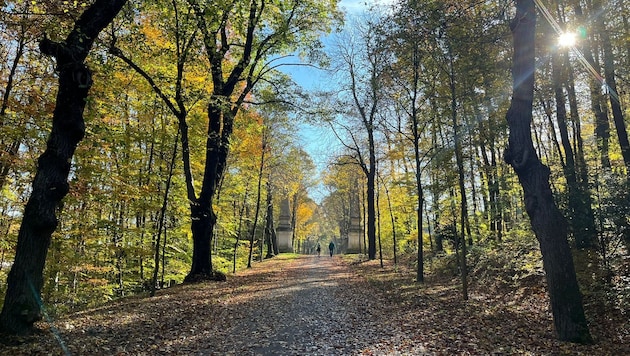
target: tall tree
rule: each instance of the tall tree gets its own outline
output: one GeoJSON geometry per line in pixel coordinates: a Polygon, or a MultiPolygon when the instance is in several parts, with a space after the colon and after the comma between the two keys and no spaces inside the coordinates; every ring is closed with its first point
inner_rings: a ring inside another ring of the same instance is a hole
{"type": "Polygon", "coordinates": [[[92,82],[92,73],[84,62],[100,32],[110,23],[127,1],[123,0],[97,0],[76,20],[74,27],[65,40],[57,42],[45,38],[39,43],[42,53],[55,58],[59,82],[56,106],[53,115],[53,123],[46,150],[39,158],[37,172],[33,182],[31,195],[25,208],[21,227],[18,236],[15,259],[7,280],[8,287],[2,311],[0,315],[0,328],[11,333],[28,333],[34,322],[42,318],[42,309],[40,295],[43,283],[42,274],[51,237],[57,226],[58,222],[56,211],[62,198],[67,194],[69,187],[67,180],[70,171],[72,158],[78,144],[83,138],[85,131],[83,112],[92,82]]]}
{"type": "MultiPolygon", "coordinates": [[[[563,167],[564,175],[567,183],[568,203],[571,216],[570,222],[575,240],[575,245],[579,248],[586,248],[592,246],[596,237],[595,224],[590,195],[585,186],[578,181],[578,164],[577,153],[572,145],[568,130],[565,94],[563,88],[568,82],[566,72],[564,56],[568,56],[566,48],[551,45],[551,54],[552,87],[556,105],[556,112],[557,126],[560,133],[560,141],[564,152],[563,167]]],[[[546,26],[548,43],[557,42],[550,26],[546,26]]]]}
{"type": "Polygon", "coordinates": [[[604,84],[606,92],[609,98],[610,106],[612,110],[613,118],[622,155],[626,168],[627,177],[630,179],[630,142],[628,138],[628,134],[617,86],[617,77],[613,49],[609,32],[605,20],[605,16],[601,16],[603,9],[603,5],[601,0],[593,0],[594,11],[599,15],[594,16],[595,27],[601,43],[603,52],[603,58],[604,76],[605,80],[604,84]]]}
{"type": "Polygon", "coordinates": [[[421,107],[423,96],[422,58],[423,54],[419,45],[423,39],[424,29],[420,20],[421,16],[415,6],[416,1],[410,1],[394,19],[400,23],[395,26],[398,30],[395,36],[400,40],[391,41],[394,45],[393,51],[396,55],[397,61],[391,68],[392,78],[397,85],[401,87],[403,95],[399,101],[403,111],[407,117],[411,133],[408,137],[412,144],[414,161],[415,185],[417,192],[416,219],[417,223],[417,259],[416,280],[424,283],[423,220],[424,192],[422,181],[422,167],[421,134],[426,123],[422,122],[421,107]]]}
{"type": "Polygon", "coordinates": [[[387,53],[382,45],[383,38],[382,32],[378,30],[381,20],[376,13],[374,19],[355,26],[357,37],[353,40],[341,42],[338,47],[339,69],[347,76],[342,79],[345,83],[343,87],[346,97],[338,106],[344,108],[344,120],[354,119],[355,125],[338,122],[339,126],[343,128],[345,137],[337,135],[348,151],[350,156],[361,169],[366,179],[366,199],[367,211],[366,215],[368,259],[376,259],[376,208],[375,203],[377,160],[376,155],[376,130],[381,108],[385,100],[384,83],[384,70],[386,66],[387,53]]]}
{"type": "MultiPolygon", "coordinates": [[[[268,141],[269,129],[264,126],[263,124],[261,136],[260,158],[260,162],[258,167],[256,200],[254,216],[251,233],[250,234],[250,247],[247,267],[252,268],[252,261],[254,241],[256,234],[260,210],[262,191],[262,187],[264,175],[264,171],[266,164],[266,154],[268,150],[268,141]]],[[[262,243],[261,246],[261,258],[262,260],[262,243]]]]}
{"type": "Polygon", "coordinates": [[[506,115],[509,128],[509,142],[504,154],[505,161],[513,167],[524,190],[526,210],[530,218],[533,230],[540,244],[556,333],[560,340],[584,343],[591,342],[582,304],[582,297],[578,285],[571,253],[567,239],[566,222],[554,202],[549,183],[550,169],[541,163],[534,148],[531,135],[535,61],[535,34],[536,16],[534,0],[517,0],[515,17],[511,24],[514,44],[513,61],[513,92],[510,107],[506,115]]]}
{"type": "MultiPolygon", "coordinates": [[[[6,84],[3,89],[2,101],[0,105],[0,129],[9,124],[7,118],[7,112],[10,108],[10,101],[13,91],[18,70],[18,66],[24,55],[27,42],[27,21],[24,20],[19,22],[19,35],[17,40],[14,58],[11,62],[10,69],[7,77],[6,84]]],[[[3,135],[0,145],[0,189],[4,186],[8,174],[12,166],[12,162],[18,151],[21,141],[19,138],[14,138],[5,142],[7,135],[3,135]]],[[[28,9],[28,3],[24,6],[28,9]]]]}
{"type": "Polygon", "coordinates": [[[306,50],[317,47],[319,33],[328,31],[337,19],[336,0],[320,1],[305,0],[290,1],[251,0],[245,5],[237,1],[218,3],[211,1],[187,0],[196,15],[198,28],[202,36],[212,82],[212,89],[207,108],[208,126],[205,147],[205,164],[199,193],[194,195],[194,189],[189,192],[193,246],[192,266],[186,280],[191,281],[213,277],[210,249],[217,217],[213,205],[217,189],[225,170],[231,136],[234,125],[234,118],[256,85],[271,74],[277,66],[273,61],[274,57],[286,55],[297,50],[306,50]]]}

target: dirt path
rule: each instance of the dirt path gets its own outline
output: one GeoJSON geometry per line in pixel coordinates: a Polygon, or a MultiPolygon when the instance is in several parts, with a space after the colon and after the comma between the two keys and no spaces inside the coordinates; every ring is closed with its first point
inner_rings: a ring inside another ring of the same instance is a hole
{"type": "Polygon", "coordinates": [[[233,315],[245,314],[247,318],[225,333],[230,339],[221,350],[205,350],[201,353],[220,353],[278,355],[348,355],[366,352],[378,343],[380,327],[378,317],[381,313],[368,312],[369,306],[379,305],[373,301],[365,300],[365,286],[361,286],[363,282],[348,271],[347,267],[339,264],[337,258],[323,257],[304,257],[291,264],[276,276],[272,276],[261,284],[253,300],[243,304],[231,304],[228,308],[233,315]]]}
{"type": "MultiPolygon", "coordinates": [[[[370,288],[363,279],[355,275],[336,257],[303,256],[294,260],[272,259],[234,276],[228,276],[228,282],[178,286],[161,292],[155,298],[135,298],[123,300],[104,307],[80,313],[58,320],[52,326],[41,322],[42,331],[19,346],[6,347],[0,344],[0,354],[15,355],[54,354],[63,355],[324,355],[397,354],[393,345],[401,344],[392,335],[401,335],[396,329],[383,332],[383,319],[387,317],[384,303],[375,295],[365,294],[370,288]]],[[[420,349],[412,353],[409,348],[405,354],[420,354],[420,349]]]]}
{"type": "Polygon", "coordinates": [[[159,291],[156,297],[127,298],[98,308],[60,318],[52,324],[40,323],[41,332],[29,338],[16,340],[18,345],[7,346],[0,343],[0,355],[422,355],[630,355],[626,328],[611,334],[599,327],[599,344],[585,346],[559,342],[554,337],[544,292],[517,299],[509,296],[484,292],[471,293],[471,300],[462,301],[456,287],[434,283],[419,286],[392,267],[383,269],[374,261],[351,267],[343,263],[340,257],[328,257],[280,255],[229,277],[227,281],[178,286],[159,291]],[[352,270],[370,278],[370,283],[352,270]]]}

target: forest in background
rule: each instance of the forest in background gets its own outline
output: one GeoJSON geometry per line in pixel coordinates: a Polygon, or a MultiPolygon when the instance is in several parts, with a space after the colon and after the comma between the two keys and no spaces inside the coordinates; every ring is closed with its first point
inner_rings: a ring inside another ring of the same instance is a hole
{"type": "MultiPolygon", "coordinates": [[[[365,235],[362,245],[368,257],[395,259],[417,255],[430,264],[458,257],[500,254],[502,250],[520,249],[526,262],[514,278],[543,273],[537,250],[517,176],[502,160],[508,139],[506,113],[510,104],[512,44],[509,25],[514,13],[512,1],[400,1],[389,7],[375,7],[356,18],[346,18],[346,31],[332,35],[332,44],[322,48],[319,37],[341,25],[339,13],[320,14],[329,27],[314,29],[300,48],[281,43],[248,69],[256,73],[256,87],[242,98],[230,141],[230,152],[212,204],[217,217],[211,249],[213,268],[227,273],[273,254],[270,235],[282,198],[291,201],[294,250],[305,253],[333,238],[342,249],[349,232],[351,206],[359,200],[365,235]],[[302,119],[333,131],[344,149],[332,153],[321,182],[316,182],[317,167],[296,137],[302,119]],[[276,66],[297,51],[303,60],[326,67],[335,86],[320,92],[305,92],[276,66]],[[309,190],[322,183],[329,194],[319,202],[309,197],[309,190]]],[[[59,223],[49,247],[44,273],[43,302],[52,315],[97,305],[115,299],[184,281],[192,263],[190,203],[177,119],[163,97],[186,108],[190,167],[199,190],[206,160],[207,102],[216,87],[192,7],[193,1],[131,1],[104,31],[88,57],[93,83],[85,110],[86,133],[73,157],[69,192],[58,208],[59,223]],[[129,65],[131,61],[152,78],[152,82],[129,65]]],[[[630,301],[628,168],[630,157],[626,128],[630,55],[627,1],[557,1],[542,1],[536,35],[536,74],[532,134],[538,155],[551,170],[550,181],[555,200],[568,222],[571,243],[583,294],[596,296],[614,312],[627,313],[630,301]],[[555,27],[577,33],[575,47],[559,47],[555,27]]],[[[4,1],[0,24],[2,29],[0,159],[0,296],[4,296],[19,229],[39,158],[50,132],[56,92],[55,62],[40,53],[39,42],[45,34],[55,40],[62,38],[90,2],[4,1]]],[[[244,19],[249,2],[223,2],[231,17],[224,28],[227,39],[244,19]]],[[[270,5],[263,23],[272,24],[289,8],[303,11],[313,4],[301,1],[270,5]]],[[[466,259],[458,258],[454,273],[466,276],[466,259]]],[[[224,59],[227,68],[235,68],[238,56],[229,52],[224,59]]]]}

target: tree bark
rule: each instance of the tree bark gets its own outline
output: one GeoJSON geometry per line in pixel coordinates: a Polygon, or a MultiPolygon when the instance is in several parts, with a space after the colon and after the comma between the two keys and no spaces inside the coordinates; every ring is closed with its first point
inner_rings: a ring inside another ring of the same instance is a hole
{"type": "Polygon", "coordinates": [[[369,166],[366,170],[367,186],[366,197],[367,195],[367,222],[368,254],[368,258],[373,261],[376,257],[376,228],[375,224],[376,220],[375,192],[376,188],[376,161],[374,144],[373,133],[372,131],[368,129],[369,143],[369,158],[370,162],[369,166]]]}
{"type": "Polygon", "coordinates": [[[43,270],[52,235],[58,224],[56,214],[60,201],[69,192],[69,185],[67,181],[71,166],[71,161],[77,146],[85,134],[85,126],[83,114],[89,90],[92,84],[91,72],[84,62],[94,42],[101,31],[110,23],[127,1],[123,0],[97,0],[76,21],[73,29],[63,42],[54,42],[45,38],[40,43],[40,48],[43,54],[56,58],[59,85],[53,117],[53,123],[46,150],[38,159],[38,167],[32,186],[32,193],[26,205],[21,226],[19,231],[15,259],[7,280],[8,286],[3,308],[0,314],[0,329],[13,334],[24,334],[31,331],[33,323],[42,317],[43,308],[40,294],[43,284],[43,270]]]}
{"type": "Polygon", "coordinates": [[[540,245],[556,333],[560,340],[584,343],[591,342],[582,304],[582,298],[577,281],[571,253],[567,239],[566,222],[554,202],[549,183],[550,169],[540,162],[534,149],[531,132],[535,60],[535,34],[536,14],[533,0],[516,0],[516,15],[511,25],[514,43],[513,66],[513,94],[510,107],[506,115],[509,128],[509,142],[504,154],[505,161],[513,167],[523,188],[526,210],[530,218],[531,224],[540,245]]]}
{"type": "MultiPolygon", "coordinates": [[[[252,229],[250,237],[250,248],[247,268],[251,268],[253,266],[251,264],[253,256],[253,249],[254,241],[257,229],[259,213],[260,213],[261,196],[262,192],[262,184],[265,162],[265,155],[267,147],[267,130],[263,129],[262,139],[261,146],[261,155],[259,168],[257,180],[257,194],[255,212],[252,229]]],[[[261,260],[262,258],[262,243],[261,245],[261,260]]]]}
{"type": "Polygon", "coordinates": [[[235,241],[233,255],[233,273],[237,272],[236,271],[236,266],[237,262],[238,248],[240,243],[240,239],[242,232],[242,227],[247,203],[247,199],[249,194],[249,184],[247,184],[243,199],[243,202],[239,210],[239,215],[236,239],[235,241]]]}
{"type": "Polygon", "coordinates": [[[460,263],[462,286],[462,296],[463,300],[468,300],[468,281],[467,276],[468,272],[467,263],[467,246],[466,235],[470,239],[469,244],[472,245],[472,241],[468,217],[467,198],[465,186],[465,181],[463,155],[463,150],[461,141],[457,111],[457,103],[455,79],[455,73],[453,56],[449,49],[449,62],[450,66],[449,83],[451,98],[451,117],[453,126],[454,146],[457,170],[458,170],[458,186],[461,198],[460,207],[460,222],[461,258],[460,263]]]}
{"type": "Polygon", "coordinates": [[[266,200],[267,208],[265,227],[265,241],[267,244],[267,252],[265,258],[271,258],[279,253],[277,245],[277,237],[275,233],[274,226],[273,202],[272,195],[272,191],[271,184],[269,179],[267,183],[267,196],[266,200]]]}
{"type": "MultiPolygon", "coordinates": [[[[229,96],[214,94],[208,106],[208,131],[206,145],[206,162],[202,182],[202,187],[199,196],[191,200],[190,208],[192,221],[191,226],[193,245],[193,257],[190,271],[185,278],[185,282],[195,282],[201,280],[223,279],[220,275],[215,275],[212,266],[211,246],[214,235],[214,228],[217,219],[213,207],[213,203],[219,183],[224,173],[229,151],[229,138],[232,132],[235,113],[229,109],[225,109],[226,103],[221,99],[229,96]]],[[[192,178],[187,178],[187,182],[192,182],[192,178]]]]}
{"type": "MultiPolygon", "coordinates": [[[[165,184],[165,189],[161,208],[160,209],[158,220],[158,226],[155,239],[154,263],[154,267],[150,292],[151,297],[155,296],[155,292],[158,279],[158,275],[160,264],[160,247],[162,243],[162,232],[164,229],[166,215],[167,211],[169,194],[175,165],[175,161],[177,157],[177,150],[179,141],[180,131],[178,130],[173,147],[168,174],[165,184]]],[[[165,233],[163,245],[166,245],[166,233],[165,233]]]]}
{"type": "MultiPolygon", "coordinates": [[[[630,143],[625,122],[623,111],[617,90],[616,79],[616,70],[614,60],[613,50],[609,34],[606,28],[606,24],[603,16],[595,16],[595,24],[602,44],[606,93],[608,95],[613,116],[613,120],[617,134],[618,140],[621,150],[622,155],[627,171],[628,178],[630,178],[630,143]]],[[[596,0],[596,9],[601,8],[601,2],[596,0]]]]}
{"type": "MultiPolygon", "coordinates": [[[[595,225],[589,192],[582,190],[583,186],[578,181],[577,166],[573,147],[569,135],[567,124],[567,117],[565,95],[563,89],[563,83],[567,83],[560,56],[563,55],[552,48],[551,60],[552,64],[552,83],[556,104],[556,114],[557,124],[560,134],[561,142],[565,157],[564,174],[567,183],[569,210],[571,215],[570,224],[571,225],[576,247],[581,249],[593,246],[596,236],[595,225]]],[[[548,30],[550,34],[552,33],[550,27],[548,30]]],[[[562,151],[558,153],[562,156],[562,151]]]]}
{"type": "MultiPolygon", "coordinates": [[[[9,107],[9,102],[14,84],[14,80],[17,72],[19,62],[20,62],[24,54],[24,49],[26,45],[26,35],[22,29],[21,35],[18,41],[16,51],[7,80],[0,108],[0,127],[7,125],[6,118],[6,112],[9,107]]],[[[0,152],[0,189],[4,186],[7,177],[10,171],[19,149],[22,139],[15,137],[8,143],[4,142],[5,137],[3,137],[0,152]]]]}
{"type": "MultiPolygon", "coordinates": [[[[609,169],[611,166],[609,154],[610,124],[604,96],[602,95],[601,84],[601,77],[593,77],[589,80],[589,84],[591,103],[591,109],[595,117],[596,126],[595,129],[595,134],[600,155],[600,161],[603,169],[609,169]]],[[[583,55],[588,64],[596,70],[601,66],[596,62],[593,53],[593,49],[591,45],[591,39],[585,39],[580,42],[583,55]]],[[[580,3],[576,2],[574,6],[574,10],[577,18],[583,22],[587,21],[584,15],[580,3]]]]}

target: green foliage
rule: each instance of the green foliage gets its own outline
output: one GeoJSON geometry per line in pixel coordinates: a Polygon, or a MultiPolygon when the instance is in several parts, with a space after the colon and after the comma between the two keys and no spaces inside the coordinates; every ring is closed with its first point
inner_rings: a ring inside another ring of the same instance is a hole
{"type": "MultiPolygon", "coordinates": [[[[539,247],[530,230],[518,180],[501,159],[507,136],[505,114],[508,104],[510,56],[509,27],[495,1],[467,7],[468,3],[401,1],[384,23],[365,25],[379,34],[379,55],[386,59],[380,83],[383,94],[376,131],[380,192],[380,237],[385,258],[393,258],[395,232],[401,260],[413,260],[418,246],[417,233],[422,225],[422,239],[429,273],[441,279],[460,275],[455,245],[459,238],[461,194],[458,190],[451,118],[456,113],[461,126],[466,190],[474,244],[467,255],[473,283],[498,290],[502,285],[518,289],[543,279],[539,247]],[[422,222],[416,221],[417,188],[410,130],[412,109],[417,110],[421,163],[419,167],[425,202],[422,222]],[[439,241],[445,242],[443,252],[427,251],[439,241]],[[415,84],[417,97],[408,96],[415,84]],[[501,223],[501,242],[496,222],[501,223]]],[[[143,78],[106,52],[116,34],[116,45],[148,72],[169,100],[180,95],[187,112],[193,186],[199,192],[204,175],[208,123],[206,110],[213,85],[197,20],[187,1],[132,2],[90,58],[95,80],[85,114],[87,133],[73,159],[69,193],[59,210],[60,225],[53,237],[44,274],[43,300],[53,313],[94,306],[111,299],[148,291],[152,278],[160,213],[174,145],[178,145],[159,254],[158,286],[182,282],[191,265],[190,212],[174,115],[143,78]],[[183,66],[184,82],[179,95],[174,80],[184,43],[190,50],[183,66]]],[[[282,99],[296,100],[301,93],[276,66],[284,55],[296,55],[322,65],[331,60],[322,51],[320,35],[343,24],[336,1],[279,1],[266,3],[254,40],[257,58],[244,73],[259,86],[251,91],[235,121],[227,165],[214,206],[218,219],[212,248],[214,269],[223,273],[232,272],[236,244],[236,270],[246,267],[256,199],[256,181],[262,152],[266,154],[262,183],[268,185],[274,208],[285,197],[295,198],[296,238],[302,245],[347,235],[350,202],[354,194],[364,200],[362,173],[348,156],[333,157],[322,178],[328,194],[319,205],[307,195],[318,183],[315,163],[295,137],[300,118],[288,112],[290,105],[282,99]],[[291,14],[297,21],[286,26],[291,14]]],[[[0,76],[1,92],[8,95],[0,121],[0,168],[8,167],[0,199],[0,300],[4,293],[24,203],[30,193],[30,183],[48,134],[56,89],[53,63],[42,58],[36,44],[43,33],[56,40],[81,10],[48,2],[6,1],[0,20],[0,76]],[[11,92],[7,92],[12,60],[18,59],[11,92]],[[13,157],[4,154],[13,144],[20,148],[13,157]],[[17,47],[24,41],[22,58],[18,58],[17,47]]],[[[627,174],[615,138],[611,139],[612,168],[587,177],[597,221],[598,237],[596,256],[577,266],[583,280],[595,280],[584,295],[608,302],[607,306],[627,310],[630,303],[629,255],[630,229],[627,174]],[[597,273],[591,273],[591,261],[597,261],[597,273]]],[[[249,3],[198,1],[204,6],[211,30],[225,25],[232,45],[221,66],[228,74],[241,54],[249,3]],[[227,23],[220,20],[223,11],[229,12],[227,23]]],[[[534,138],[543,161],[550,166],[556,202],[570,213],[561,160],[563,152],[554,145],[555,130],[547,123],[547,111],[535,111],[534,138]]],[[[588,139],[584,148],[587,167],[598,167],[598,146],[588,139]]],[[[265,219],[259,216],[253,249],[257,258],[265,219]]],[[[594,123],[583,114],[584,138],[592,136],[594,123]]],[[[579,97],[579,114],[588,110],[588,97],[579,97]]],[[[547,77],[540,76],[541,95],[546,95],[547,77]]],[[[277,259],[295,259],[297,254],[280,254],[277,259]]],[[[627,102],[627,90],[619,90],[622,102],[627,102]]],[[[612,40],[623,46],[622,35],[612,40]]],[[[578,88],[586,83],[578,74],[578,88]]]]}

